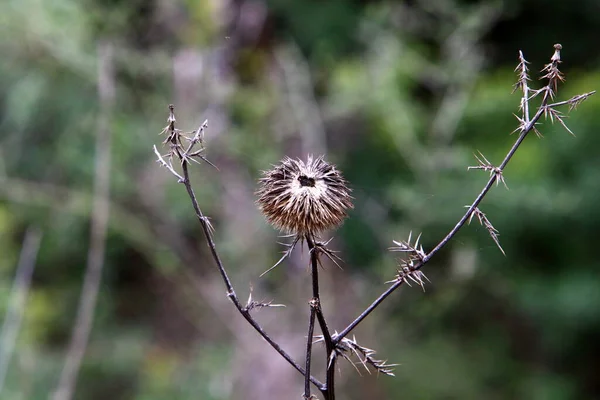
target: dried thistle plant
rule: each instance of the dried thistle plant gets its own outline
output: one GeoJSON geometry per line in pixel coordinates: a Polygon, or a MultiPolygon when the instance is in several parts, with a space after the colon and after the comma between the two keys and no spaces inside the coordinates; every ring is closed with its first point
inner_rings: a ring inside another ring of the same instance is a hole
{"type": "Polygon", "coordinates": [[[488,181],[456,224],[428,253],[420,243],[420,234],[413,244],[411,234],[407,240],[394,241],[395,246],[390,249],[402,254],[395,277],[390,281],[391,285],[339,333],[331,334],[321,306],[318,272],[321,254],[336,262],[337,255],[326,247],[330,241],[318,242],[319,235],[324,231],[338,227],[347,216],[347,210],[353,207],[349,187],[339,171],[321,157],[314,159],[309,156],[306,161],[286,158],[264,174],[259,183],[257,204],[269,222],[279,229],[292,235],[293,241],[275,266],[288,256],[299,241],[306,241],[309,249],[312,275],[312,293],[304,368],[298,363],[268,335],[251,314],[252,310],[283,306],[277,303],[253,301],[251,293],[245,306],[238,298],[213,241],[210,222],[200,209],[190,182],[188,166],[199,159],[213,166],[204,156],[203,136],[206,128],[205,122],[196,130],[185,134],[175,127],[174,108],[170,106],[169,124],[162,132],[168,135],[165,142],[169,147],[169,153],[163,156],[154,148],[159,163],[165,167],[185,186],[205,235],[207,243],[227,289],[227,295],[239,312],[248,322],[286,361],[304,376],[304,399],[315,399],[310,387],[315,386],[326,400],[335,400],[335,366],[338,356],[348,361],[353,354],[365,368],[370,367],[383,374],[393,375],[390,363],[374,358],[375,350],[359,345],[354,337],[351,341],[347,336],[394,291],[404,284],[410,285],[410,280],[422,287],[427,279],[420,269],[451,240],[462,227],[476,216],[503,253],[498,238],[499,233],[479,207],[486,194],[500,182],[506,186],[503,171],[529,133],[533,131],[536,135],[542,136],[535,126],[542,116],[562,124],[568,132],[572,133],[563,120],[564,116],[556,107],[568,105],[569,112],[595,92],[579,94],[566,101],[550,103],[564,77],[559,69],[561,45],[557,44],[549,63],[541,70],[547,85],[537,90],[529,88],[528,63],[519,51],[518,80],[514,89],[522,92],[518,116],[518,137],[500,164],[496,167],[483,154],[475,155],[478,165],[469,168],[490,172],[488,181]],[[326,381],[322,382],[310,374],[315,320],[323,332],[316,340],[324,343],[327,360],[326,381]],[[534,114],[530,108],[530,100],[541,94],[542,99],[534,114]],[[173,159],[180,162],[173,165],[173,159]]]}
{"type": "Polygon", "coordinates": [[[521,116],[516,116],[520,124],[515,131],[520,134],[500,164],[495,167],[481,152],[476,158],[479,165],[468,168],[484,170],[490,173],[489,179],[471,205],[467,206],[467,211],[443,239],[429,252],[425,252],[419,244],[419,237],[413,245],[410,238],[406,241],[394,241],[395,246],[390,250],[405,253],[405,258],[400,260],[400,266],[394,279],[388,283],[392,285],[378,297],[342,331],[334,336],[333,343],[337,351],[349,333],[358,325],[392,293],[403,284],[409,284],[409,279],[423,287],[425,277],[420,270],[437,252],[449,243],[459,230],[475,216],[486,229],[500,250],[504,254],[498,238],[499,233],[483,212],[479,209],[479,205],[492,187],[500,182],[506,186],[503,171],[529,133],[533,131],[537,136],[542,137],[535,125],[543,115],[553,123],[556,119],[569,133],[573,134],[563,121],[563,114],[555,108],[568,105],[569,111],[575,108],[596,91],[576,95],[569,100],[552,103],[548,102],[556,95],[558,84],[564,81],[564,74],[559,70],[561,45],[557,43],[554,47],[554,54],[542,70],[543,75],[541,79],[545,79],[548,83],[543,87],[536,90],[530,88],[527,64],[522,52],[519,52],[519,63],[516,69],[518,73],[518,80],[514,88],[523,92],[519,108],[521,112],[521,116]],[[530,100],[541,94],[542,99],[541,104],[533,115],[530,114],[530,100]]]}
{"type": "MultiPolygon", "coordinates": [[[[326,248],[329,241],[323,243],[316,241],[323,231],[339,227],[347,216],[347,210],[353,207],[347,182],[335,166],[325,161],[323,157],[313,158],[310,154],[305,162],[299,159],[285,158],[270,170],[264,172],[259,184],[257,205],[269,222],[277,228],[295,237],[281,259],[272,267],[264,272],[261,276],[267,273],[289,256],[297,243],[306,240],[310,253],[313,296],[309,302],[310,306],[305,365],[305,387],[304,398],[312,398],[309,378],[310,376],[312,347],[315,318],[319,323],[328,356],[334,353],[334,345],[320,303],[318,268],[320,261],[320,255],[324,255],[337,264],[335,252],[326,248]]],[[[328,374],[328,382],[332,379],[332,370],[328,374]]]]}
{"type": "Polygon", "coordinates": [[[270,170],[264,172],[259,184],[257,205],[270,223],[282,231],[299,236],[307,236],[314,237],[326,230],[337,228],[347,216],[347,210],[353,207],[351,200],[350,191],[344,178],[334,165],[327,162],[321,157],[314,159],[309,155],[306,162],[299,159],[284,158],[281,162],[270,170]]]}

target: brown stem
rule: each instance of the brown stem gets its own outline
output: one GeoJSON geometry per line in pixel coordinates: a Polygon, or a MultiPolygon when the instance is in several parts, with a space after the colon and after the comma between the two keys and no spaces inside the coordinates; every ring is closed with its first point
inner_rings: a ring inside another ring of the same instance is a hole
{"type": "MultiPolygon", "coordinates": [[[[180,183],[183,183],[190,198],[196,215],[201,225],[208,246],[212,257],[218,268],[227,289],[227,295],[238,311],[255,330],[291,365],[304,376],[308,376],[309,380],[320,390],[323,390],[324,384],[309,374],[285,351],[270,337],[252,316],[249,309],[242,305],[234,290],[232,283],[217,252],[215,244],[211,234],[211,229],[208,220],[203,214],[199,206],[190,182],[188,167],[188,158],[191,154],[192,148],[201,140],[200,133],[206,126],[206,121],[200,126],[196,132],[196,136],[184,150],[175,129],[174,107],[170,104],[169,108],[170,112],[168,132],[169,136],[167,140],[170,144],[172,149],[181,162],[183,173],[183,177],[179,176],[170,164],[164,164],[174,175],[178,177],[180,183]]],[[[212,165],[208,160],[201,156],[200,158],[212,165]]],[[[159,159],[162,162],[160,154],[157,154],[159,159]]],[[[230,44],[235,41],[229,40],[230,44]]],[[[229,35],[232,37],[236,35],[229,35]]]]}
{"type": "Polygon", "coordinates": [[[333,356],[335,347],[325,318],[322,309],[320,296],[318,268],[319,266],[319,248],[315,242],[314,238],[310,235],[305,235],[310,254],[312,275],[313,298],[311,302],[311,315],[314,310],[322,332],[326,349],[327,375],[325,387],[322,393],[327,400],[335,400],[334,375],[334,369],[335,359],[333,356]]]}
{"type": "Polygon", "coordinates": [[[326,382],[326,390],[322,392],[325,397],[325,399],[330,400],[335,400],[335,371],[336,357],[330,357],[331,353],[329,353],[327,359],[328,365],[327,363],[326,382]]]}
{"type": "MultiPolygon", "coordinates": [[[[465,213],[452,229],[421,261],[414,269],[419,270],[440,250],[447,244],[464,225],[469,219],[477,207],[481,202],[492,187],[498,178],[498,174],[492,174],[486,184],[465,213]]],[[[528,116],[529,111],[528,107],[524,109],[525,113],[520,135],[508,152],[498,168],[500,173],[503,171],[528,134],[534,129],[536,123],[543,114],[548,102],[548,95],[543,100],[536,113],[530,120],[528,116]]],[[[334,344],[338,343],[345,337],[361,322],[384,300],[404,282],[403,280],[397,281],[385,291],[374,301],[353,321],[340,333],[334,339],[334,344]]],[[[524,97],[529,95],[526,87],[524,97]]],[[[530,98],[525,97],[525,104],[530,98]]]]}
{"type": "MultiPolygon", "coordinates": [[[[184,160],[182,164],[183,176],[184,178],[182,182],[185,186],[192,203],[195,213],[202,227],[206,241],[211,253],[212,257],[218,268],[227,289],[227,294],[229,298],[240,313],[257,332],[291,365],[304,376],[307,375],[304,369],[266,333],[262,327],[254,319],[250,313],[241,303],[235,292],[230,279],[217,252],[215,244],[206,218],[203,214],[199,206],[194,192],[189,179],[188,162],[184,160]]],[[[321,382],[309,374],[310,380],[320,391],[326,386],[321,382]]]]}
{"type": "Polygon", "coordinates": [[[311,369],[313,336],[315,317],[315,308],[311,300],[311,307],[309,321],[307,340],[306,350],[305,367],[305,380],[304,399],[311,399],[311,390],[310,383],[311,383],[309,378],[311,369]]]}
{"type": "Polygon", "coordinates": [[[206,122],[199,127],[195,135],[187,149],[183,150],[180,137],[181,133],[175,127],[175,122],[174,105],[169,105],[169,112],[168,125],[165,131],[168,136],[164,143],[168,143],[171,149],[169,156],[169,162],[165,161],[158,151],[155,145],[154,150],[158,158],[159,162],[178,178],[178,182],[184,185],[201,226],[212,257],[218,268],[227,289],[227,295],[238,311],[255,330],[291,365],[304,376],[308,376],[309,381],[313,383],[320,391],[324,390],[325,385],[317,379],[309,374],[284,350],[272,339],[252,316],[248,307],[243,306],[236,294],[231,281],[228,275],[217,251],[216,246],[211,233],[211,226],[207,218],[201,210],[190,182],[189,170],[188,166],[190,161],[193,156],[197,156],[211,165],[211,163],[198,153],[191,153],[193,146],[201,141],[200,135],[206,126],[206,122]],[[183,174],[183,176],[179,175],[173,168],[170,159],[174,155],[180,160],[183,174]]]}

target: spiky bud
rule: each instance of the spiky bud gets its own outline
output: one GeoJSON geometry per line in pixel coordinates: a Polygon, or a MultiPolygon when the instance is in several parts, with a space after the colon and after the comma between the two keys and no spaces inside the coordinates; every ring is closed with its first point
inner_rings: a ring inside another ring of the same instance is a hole
{"type": "Polygon", "coordinates": [[[350,191],[345,180],[335,166],[326,162],[322,157],[314,159],[308,155],[307,162],[287,157],[268,171],[264,171],[259,183],[259,188],[256,193],[259,197],[257,201],[258,206],[269,222],[277,228],[288,233],[314,236],[326,230],[338,227],[347,216],[346,211],[353,207],[351,200],[350,191]]]}

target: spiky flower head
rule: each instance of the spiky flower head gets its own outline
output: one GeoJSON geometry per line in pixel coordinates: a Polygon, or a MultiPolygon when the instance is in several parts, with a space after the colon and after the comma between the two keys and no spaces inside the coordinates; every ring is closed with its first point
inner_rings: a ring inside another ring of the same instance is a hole
{"type": "Polygon", "coordinates": [[[264,172],[259,184],[257,205],[270,224],[286,232],[298,235],[317,235],[323,231],[338,227],[347,216],[346,211],[353,207],[351,200],[350,191],[345,180],[335,166],[326,162],[321,156],[315,159],[309,155],[306,162],[299,159],[284,158],[281,162],[270,170],[264,172]]]}

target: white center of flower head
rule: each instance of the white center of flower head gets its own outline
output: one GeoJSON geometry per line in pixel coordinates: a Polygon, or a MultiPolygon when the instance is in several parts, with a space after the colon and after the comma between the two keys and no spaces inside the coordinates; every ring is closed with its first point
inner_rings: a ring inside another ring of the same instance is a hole
{"type": "Polygon", "coordinates": [[[292,192],[296,195],[305,194],[309,194],[313,197],[318,198],[325,193],[326,189],[326,185],[323,179],[311,176],[313,174],[299,174],[292,182],[291,188],[292,192]]]}

